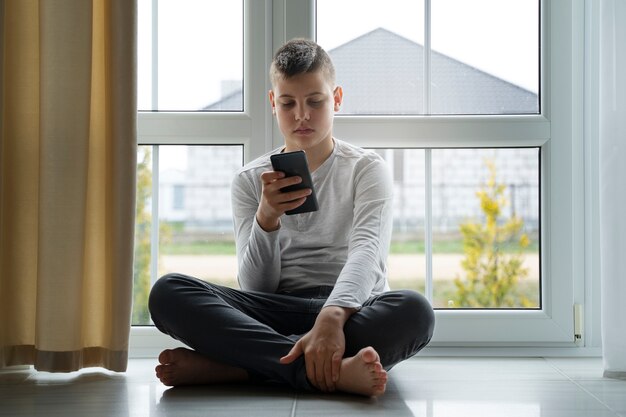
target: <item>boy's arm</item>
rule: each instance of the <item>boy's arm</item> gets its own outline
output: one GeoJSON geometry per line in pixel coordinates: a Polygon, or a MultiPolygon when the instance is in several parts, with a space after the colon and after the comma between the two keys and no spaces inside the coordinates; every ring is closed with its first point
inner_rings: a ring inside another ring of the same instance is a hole
{"type": "Polygon", "coordinates": [[[281,188],[301,182],[299,177],[284,177],[283,173],[272,171],[268,171],[261,174],[260,178],[248,178],[243,172],[236,176],[232,184],[232,200],[239,271],[238,278],[240,287],[245,290],[253,290],[267,292],[275,292],[279,284],[281,266],[279,241],[280,217],[288,210],[294,209],[303,203],[310,190],[300,190],[287,193],[280,192],[281,188]]]}
{"type": "Polygon", "coordinates": [[[278,235],[278,231],[267,232],[260,227],[256,220],[256,212],[259,205],[259,192],[255,189],[255,185],[243,172],[233,178],[232,187],[232,207],[238,263],[238,279],[240,287],[245,290],[253,290],[267,292],[274,292],[278,286],[280,275],[280,253],[278,235]]]}
{"type": "Polygon", "coordinates": [[[370,162],[355,178],[354,193],[354,210],[352,228],[348,244],[348,255],[347,260],[325,305],[359,309],[363,303],[370,297],[373,289],[386,287],[386,263],[391,239],[392,225],[392,215],[393,183],[388,169],[382,159],[370,162]]]}

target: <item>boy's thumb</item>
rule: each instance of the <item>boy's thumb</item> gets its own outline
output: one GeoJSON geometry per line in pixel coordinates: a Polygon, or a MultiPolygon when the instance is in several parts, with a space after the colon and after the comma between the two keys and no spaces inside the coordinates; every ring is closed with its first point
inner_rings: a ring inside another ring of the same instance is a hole
{"type": "Polygon", "coordinates": [[[299,340],[290,351],[289,353],[281,358],[280,359],[280,363],[283,364],[289,364],[291,363],[299,357],[303,352],[299,340]]]}

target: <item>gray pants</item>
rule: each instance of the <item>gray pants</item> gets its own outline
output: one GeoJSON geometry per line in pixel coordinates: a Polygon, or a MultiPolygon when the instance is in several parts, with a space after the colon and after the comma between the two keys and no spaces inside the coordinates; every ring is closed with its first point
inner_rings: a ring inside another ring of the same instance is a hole
{"type": "MultiPolygon", "coordinates": [[[[314,390],[307,379],[303,356],[288,365],[279,364],[279,359],[290,351],[296,341],[311,329],[333,287],[322,287],[287,295],[238,290],[216,285],[191,277],[179,274],[168,274],[157,281],[150,294],[149,307],[152,319],[159,330],[184,343],[196,351],[215,361],[247,370],[252,379],[283,383],[302,390],[314,390]]],[[[396,364],[414,355],[430,341],[434,326],[434,313],[428,301],[417,292],[409,290],[387,292],[367,300],[361,309],[350,317],[344,327],[345,341],[345,357],[351,357],[364,347],[372,346],[380,356],[383,367],[388,370],[396,364]]]]}

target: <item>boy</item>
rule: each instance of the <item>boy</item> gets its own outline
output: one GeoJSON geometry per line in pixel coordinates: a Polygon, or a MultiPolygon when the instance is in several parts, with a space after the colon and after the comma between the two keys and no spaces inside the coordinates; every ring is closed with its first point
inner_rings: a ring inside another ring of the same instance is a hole
{"type": "Polygon", "coordinates": [[[332,137],[333,114],[340,109],[343,96],[342,88],[335,85],[335,71],[329,56],[314,42],[296,38],[277,50],[270,71],[272,89],[269,93],[269,100],[286,145],[249,163],[236,174],[232,184],[233,210],[241,291],[222,287],[179,274],[167,274],[154,285],[149,305],[153,320],[159,329],[191,347],[162,351],[156,371],[157,376],[166,386],[244,381],[274,381],[305,390],[339,391],[371,396],[384,394],[388,369],[416,353],[430,341],[434,325],[433,309],[422,296],[412,290],[389,291],[385,265],[392,228],[392,182],[383,160],[377,155],[332,137]],[[319,211],[286,216],[285,212],[302,205],[311,190],[281,192],[282,188],[300,182],[300,177],[287,177],[271,169],[270,154],[305,150],[319,202],[319,211]]]}

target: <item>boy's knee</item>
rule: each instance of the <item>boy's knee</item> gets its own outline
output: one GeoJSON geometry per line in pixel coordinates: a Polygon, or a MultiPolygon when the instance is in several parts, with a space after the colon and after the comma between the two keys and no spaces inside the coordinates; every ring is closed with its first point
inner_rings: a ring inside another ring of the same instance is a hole
{"type": "Polygon", "coordinates": [[[433,309],[431,305],[425,297],[417,292],[412,290],[401,290],[402,295],[399,307],[402,315],[415,333],[416,338],[421,339],[427,343],[431,338],[434,330],[435,318],[433,309]]]}
{"type": "Polygon", "coordinates": [[[176,304],[172,302],[172,298],[175,294],[175,289],[180,287],[185,279],[185,277],[179,274],[174,273],[170,273],[159,278],[152,287],[149,296],[148,303],[148,307],[150,314],[153,318],[169,308],[171,306],[176,304]]]}

